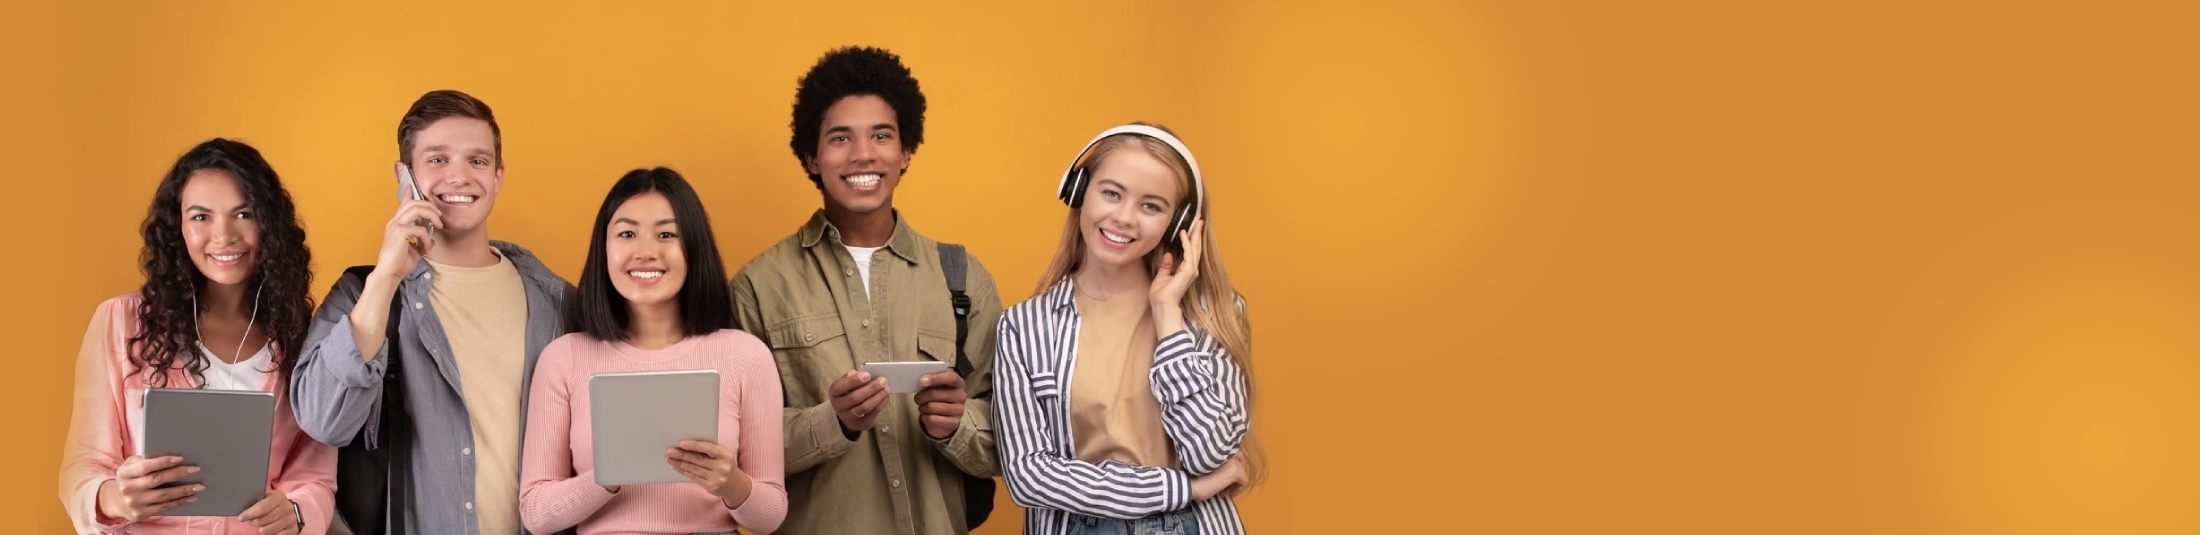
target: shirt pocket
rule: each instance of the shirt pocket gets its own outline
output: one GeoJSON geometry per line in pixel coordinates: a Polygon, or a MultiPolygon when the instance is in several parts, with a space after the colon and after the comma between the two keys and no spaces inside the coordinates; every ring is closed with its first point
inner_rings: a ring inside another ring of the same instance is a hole
{"type": "Polygon", "coordinates": [[[809,350],[829,343],[845,335],[842,324],[837,314],[826,313],[809,315],[786,320],[768,329],[770,346],[773,350],[793,350],[798,351],[809,350]]]}
{"type": "Polygon", "coordinates": [[[941,335],[928,332],[920,332],[918,336],[918,350],[932,360],[949,363],[952,370],[957,361],[957,350],[954,338],[948,335],[941,335]]]}
{"type": "Polygon", "coordinates": [[[853,369],[840,317],[836,314],[826,313],[797,317],[767,328],[767,338],[780,374],[784,393],[791,406],[802,407],[825,402],[828,398],[825,389],[842,374],[853,369]]]}

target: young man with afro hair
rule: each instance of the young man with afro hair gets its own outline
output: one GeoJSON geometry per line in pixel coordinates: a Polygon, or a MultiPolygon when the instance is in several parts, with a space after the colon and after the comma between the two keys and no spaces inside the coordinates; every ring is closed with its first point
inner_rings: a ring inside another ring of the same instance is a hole
{"type": "Polygon", "coordinates": [[[851,47],[829,51],[799,80],[789,146],[822,196],[823,205],[796,233],[759,254],[732,279],[737,325],[771,346],[784,390],[785,452],[789,513],[778,533],[947,535],[968,533],[966,479],[986,497],[999,470],[990,403],[995,328],[1003,307],[993,280],[976,258],[951,251],[945,261],[966,263],[967,318],[958,322],[939,243],[917,232],[907,217],[893,208],[893,195],[923,139],[926,101],[917,81],[895,54],[875,48],[851,47]],[[885,378],[862,372],[864,363],[922,361],[963,364],[922,377],[922,389],[913,395],[891,394],[885,378]]]}

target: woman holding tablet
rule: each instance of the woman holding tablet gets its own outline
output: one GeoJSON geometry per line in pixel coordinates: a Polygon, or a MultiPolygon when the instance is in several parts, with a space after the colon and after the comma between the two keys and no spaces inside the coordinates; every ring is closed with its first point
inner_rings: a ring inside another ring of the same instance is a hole
{"type": "Polygon", "coordinates": [[[138,293],[108,299],[97,308],[78,355],[72,416],[60,474],[60,498],[76,532],[152,534],[211,533],[322,534],[331,520],[336,450],[303,434],[284,400],[293,353],[301,347],[312,318],[310,254],[290,196],[273,169],[252,146],[225,139],[212,139],[184,153],[159,184],[141,229],[144,281],[138,293]],[[170,456],[147,459],[138,455],[145,427],[143,402],[148,388],[263,391],[276,396],[265,496],[237,517],[154,516],[191,502],[203,485],[156,488],[179,479],[198,479],[191,460],[170,456]]]}
{"type": "Polygon", "coordinates": [[[1065,176],[1058,194],[1070,207],[1060,243],[1034,297],[1007,310],[999,324],[996,415],[1005,481],[1012,497],[1027,509],[1026,534],[1111,533],[1243,533],[1232,498],[1258,480],[1261,465],[1249,433],[1249,324],[1206,225],[1208,204],[1196,160],[1176,136],[1157,126],[1134,124],[1107,130],[1087,144],[1065,176]]]}
{"type": "Polygon", "coordinates": [[[591,228],[591,244],[576,296],[565,301],[565,324],[569,333],[543,349],[533,381],[523,453],[520,510],[526,529],[541,534],[577,526],[579,533],[731,533],[738,527],[765,534],[777,529],[788,511],[782,457],[781,390],[771,353],[757,338],[732,328],[731,299],[724,268],[703,205],[686,180],[668,168],[630,171],[611,188],[591,228]],[[595,479],[589,379],[597,373],[712,369],[719,373],[717,441],[684,441],[665,452],[665,462],[692,483],[603,487],[595,479]]]}

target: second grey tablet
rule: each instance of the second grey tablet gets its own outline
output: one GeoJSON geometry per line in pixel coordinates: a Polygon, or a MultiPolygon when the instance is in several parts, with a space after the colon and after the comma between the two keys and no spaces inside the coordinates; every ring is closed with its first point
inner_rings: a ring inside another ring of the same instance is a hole
{"type": "Polygon", "coordinates": [[[676,447],[681,440],[718,440],[719,374],[714,370],[684,370],[674,371],[593,374],[589,383],[594,477],[600,486],[689,482],[666,462],[666,449],[676,447]]]}
{"type": "Polygon", "coordinates": [[[200,473],[163,487],[197,483],[205,486],[195,501],[161,513],[155,516],[237,516],[264,497],[268,488],[268,472],[275,396],[269,392],[154,388],[145,394],[143,457],[181,456],[183,465],[200,467],[200,473]]]}

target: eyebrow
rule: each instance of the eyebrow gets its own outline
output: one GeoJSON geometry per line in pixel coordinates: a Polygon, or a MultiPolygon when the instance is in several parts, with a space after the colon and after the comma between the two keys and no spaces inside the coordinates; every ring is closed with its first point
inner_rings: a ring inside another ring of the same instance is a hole
{"type": "MultiPolygon", "coordinates": [[[[852,133],[856,128],[846,125],[839,125],[830,128],[825,131],[826,134],[843,133],[852,133]]],[[[870,130],[898,130],[892,123],[879,123],[872,126],[870,130]]]]}
{"type": "MultiPolygon", "coordinates": [[[[207,212],[211,213],[214,210],[198,205],[192,205],[185,208],[185,212],[196,211],[207,212]]],[[[232,213],[244,210],[249,208],[249,203],[244,203],[238,205],[230,210],[232,213]]]]}
{"type": "MultiPolygon", "coordinates": [[[[441,152],[452,152],[452,147],[448,145],[432,145],[419,149],[425,154],[429,154],[441,152]]],[[[476,147],[463,151],[468,154],[481,155],[493,155],[491,149],[476,147]]]]}
{"type": "MultiPolygon", "coordinates": [[[[1171,204],[1170,200],[1157,194],[1147,193],[1141,197],[1157,201],[1165,207],[1171,204]]],[[[1121,183],[1112,179],[1102,178],[1096,182],[1105,185],[1111,185],[1118,189],[1128,190],[1131,189],[1121,183]]]]}
{"type": "MultiPolygon", "coordinates": [[[[639,226],[641,222],[625,217],[618,217],[611,223],[616,224],[630,224],[639,226]]],[[[677,223],[676,218],[668,218],[657,221],[655,226],[662,226],[677,223]]]]}

